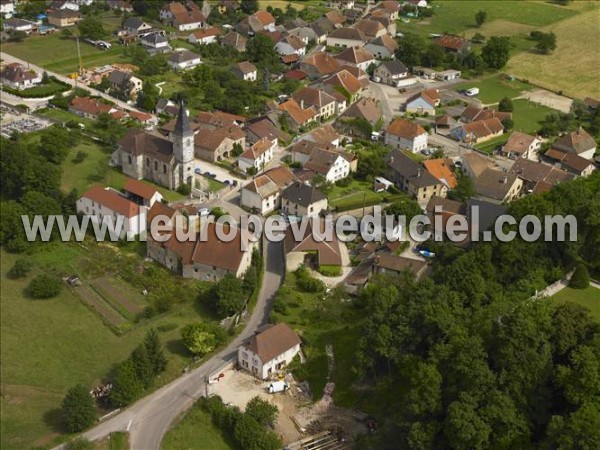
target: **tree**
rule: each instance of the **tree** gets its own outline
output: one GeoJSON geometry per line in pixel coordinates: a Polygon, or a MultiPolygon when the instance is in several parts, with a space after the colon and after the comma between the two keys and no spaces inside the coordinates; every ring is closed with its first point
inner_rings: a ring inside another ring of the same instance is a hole
{"type": "Polygon", "coordinates": [[[408,33],[398,42],[399,46],[396,52],[396,57],[401,60],[407,65],[411,67],[417,66],[421,64],[423,54],[424,54],[427,47],[427,43],[424,38],[418,35],[410,33],[408,33]]]}
{"type": "Polygon", "coordinates": [[[132,363],[136,374],[137,378],[140,382],[145,388],[149,387],[154,377],[152,362],[150,359],[147,349],[144,345],[139,345],[132,353],[130,357],[132,363]]]}
{"type": "Polygon", "coordinates": [[[279,66],[280,57],[273,45],[273,43],[269,37],[265,35],[259,34],[248,41],[246,48],[246,55],[249,61],[260,65],[273,71],[279,66]]]}
{"type": "Polygon", "coordinates": [[[251,15],[258,11],[259,7],[258,0],[243,0],[240,6],[242,11],[247,15],[251,15]]]}
{"type": "Polygon", "coordinates": [[[62,288],[62,281],[54,277],[52,277],[45,274],[40,274],[31,281],[27,288],[27,293],[31,298],[38,299],[48,299],[57,296],[60,292],[62,288]]]}
{"type": "Polygon", "coordinates": [[[426,52],[422,56],[421,60],[422,64],[429,67],[433,67],[438,66],[443,63],[445,56],[444,51],[441,46],[431,43],[427,48],[426,52]]]}
{"type": "Polygon", "coordinates": [[[512,112],[514,109],[513,103],[511,99],[507,97],[503,97],[499,102],[498,110],[502,112],[512,112]]]}
{"type": "Polygon", "coordinates": [[[127,359],[118,366],[115,373],[113,384],[113,386],[110,392],[110,400],[113,405],[118,407],[128,405],[137,399],[142,393],[144,388],[137,376],[135,367],[131,359],[127,359]]]}
{"type": "Polygon", "coordinates": [[[152,372],[155,377],[165,370],[167,364],[167,360],[164,354],[163,347],[157,332],[153,327],[147,333],[144,340],[144,345],[151,363],[152,372]]]}
{"type": "Polygon", "coordinates": [[[9,271],[8,274],[9,277],[14,279],[21,278],[25,277],[30,271],[33,265],[31,261],[27,259],[22,258],[17,260],[9,271]]]}
{"type": "Polygon", "coordinates": [[[182,338],[185,346],[191,353],[197,356],[203,356],[212,351],[224,342],[225,338],[225,333],[219,326],[208,322],[200,322],[186,325],[182,330],[182,338]]]}
{"type": "Polygon", "coordinates": [[[236,157],[240,156],[243,152],[244,149],[240,143],[236,142],[237,143],[234,143],[232,150],[232,156],[236,157]]]}
{"type": "Polygon", "coordinates": [[[238,419],[235,425],[234,432],[234,437],[236,440],[244,450],[275,450],[281,448],[281,443],[277,435],[271,432],[265,432],[258,422],[254,418],[247,414],[242,414],[238,419]]]}
{"type": "Polygon", "coordinates": [[[471,41],[477,43],[481,43],[485,42],[485,38],[486,39],[484,35],[478,32],[472,37],[471,41]]]}
{"type": "MultiPolygon", "coordinates": [[[[141,108],[147,111],[154,111],[155,106],[158,100],[160,94],[158,89],[152,82],[144,83],[142,90],[138,94],[136,101],[136,105],[141,108]]],[[[108,78],[106,76],[103,80],[108,78]]]]}
{"type": "Polygon", "coordinates": [[[456,175],[457,182],[457,186],[453,189],[448,191],[448,198],[452,200],[464,202],[476,194],[472,179],[467,175],[461,172],[456,175]]]}
{"type": "Polygon", "coordinates": [[[588,287],[590,283],[589,274],[586,266],[582,263],[578,263],[572,276],[570,280],[569,286],[576,289],[584,289],[588,287]]]}
{"type": "Polygon", "coordinates": [[[64,450],[93,450],[96,448],[94,443],[83,437],[79,437],[74,439],[67,442],[64,446],[64,450]]]}
{"type": "Polygon", "coordinates": [[[406,217],[406,223],[408,227],[408,225],[412,219],[414,217],[418,215],[423,214],[423,212],[417,201],[410,199],[403,199],[395,202],[389,206],[385,208],[385,213],[391,215],[397,216],[402,216],[406,217]]]}
{"type": "Polygon", "coordinates": [[[510,117],[506,117],[501,121],[503,126],[505,130],[510,130],[514,128],[514,121],[510,117]]]}
{"type": "Polygon", "coordinates": [[[107,32],[104,28],[103,24],[101,20],[95,16],[91,15],[86,15],[83,20],[79,21],[77,25],[80,35],[94,40],[102,39],[103,37],[107,36],[107,32]]]}
{"type": "Polygon", "coordinates": [[[556,49],[556,35],[552,32],[548,33],[543,33],[539,36],[538,41],[536,45],[536,49],[542,53],[547,54],[551,52],[556,49]]]}
{"type": "Polygon", "coordinates": [[[482,59],[490,68],[498,70],[505,66],[510,56],[510,41],[509,37],[497,36],[493,36],[487,41],[486,45],[482,48],[481,55],[482,59]]]}
{"type": "Polygon", "coordinates": [[[17,30],[10,30],[8,34],[9,36],[9,40],[13,42],[20,42],[24,40],[27,36],[26,32],[17,30]]]}
{"type": "Polygon", "coordinates": [[[481,10],[477,12],[475,16],[475,20],[478,27],[481,27],[485,22],[487,18],[487,14],[485,11],[481,10]]]}
{"type": "Polygon", "coordinates": [[[94,400],[85,386],[81,385],[77,385],[69,389],[62,403],[63,417],[66,429],[71,433],[79,432],[89,427],[95,422],[96,416],[96,410],[94,400]]]}
{"type": "Polygon", "coordinates": [[[227,274],[214,286],[214,295],[216,302],[216,307],[220,316],[225,317],[240,312],[245,302],[246,297],[242,290],[242,282],[234,274],[227,274]]]}
{"type": "Polygon", "coordinates": [[[245,413],[254,418],[257,422],[263,426],[274,426],[278,413],[278,409],[276,405],[274,405],[258,396],[255,396],[250,400],[246,406],[245,413]]]}

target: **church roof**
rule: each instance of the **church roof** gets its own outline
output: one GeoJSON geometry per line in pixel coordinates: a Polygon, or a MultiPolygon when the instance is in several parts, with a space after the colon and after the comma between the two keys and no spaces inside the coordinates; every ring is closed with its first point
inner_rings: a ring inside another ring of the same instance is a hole
{"type": "Polygon", "coordinates": [[[180,103],[179,113],[177,117],[175,126],[174,133],[180,136],[190,135],[193,133],[183,100],[180,103]]]}

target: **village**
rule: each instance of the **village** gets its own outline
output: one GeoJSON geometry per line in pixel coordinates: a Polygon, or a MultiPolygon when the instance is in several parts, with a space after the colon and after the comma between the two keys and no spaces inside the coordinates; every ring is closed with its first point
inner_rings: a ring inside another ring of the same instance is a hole
{"type": "MultiPolygon", "coordinates": [[[[600,165],[597,87],[587,95],[574,94],[503,69],[515,51],[502,34],[461,33],[439,28],[431,32],[428,24],[444,12],[438,1],[415,0],[267,2],[227,0],[203,1],[54,0],[50,2],[2,0],[1,100],[3,155],[10,142],[44,146],[44,133],[62,133],[74,143],[56,167],[63,173],[59,186],[74,213],[98,224],[107,218],[124,220],[119,243],[113,246],[119,270],[96,271],[87,267],[60,273],[70,293],[94,313],[115,335],[126,334],[159,313],[143,313],[154,291],[121,277],[126,242],[133,242],[135,264],[163,268],[170,282],[217,298],[217,315],[198,317],[217,328],[197,329],[188,342],[184,333],[183,373],[172,374],[163,388],[174,394],[184,390],[194,398],[220,396],[225,407],[242,411],[257,397],[277,406],[278,416],[260,432],[277,434],[281,449],[346,449],[377,433],[378,423],[368,407],[365,412],[346,400],[352,368],[350,357],[338,361],[340,337],[325,339],[325,323],[347,326],[328,317],[341,311],[353,318],[357,313],[343,302],[358,302],[380,279],[409,277],[416,282],[432,282],[436,275],[434,244],[412,241],[316,240],[309,226],[299,240],[293,237],[291,224],[310,217],[324,224],[326,215],[363,217],[378,208],[393,215],[444,214],[469,220],[478,213],[478,237],[523,199],[540,198],[571,182],[595,178],[600,165]],[[227,215],[238,221],[251,213],[263,222],[275,215],[288,225],[281,244],[260,240],[243,249],[243,232],[227,243],[218,238],[226,226],[208,219],[227,215]],[[156,217],[168,217],[167,231],[209,229],[205,240],[153,239],[150,227],[156,217]],[[319,381],[308,373],[318,364],[319,381]],[[208,335],[200,351],[190,350],[208,335]]],[[[135,410],[139,396],[115,409],[125,411],[79,430],[93,442],[127,426],[131,448],[158,448],[164,436],[175,447],[177,429],[188,426],[185,401],[164,410],[164,421],[143,423],[135,410]]],[[[532,29],[528,44],[550,59],[555,47],[542,45],[544,32],[532,29]]],[[[455,252],[468,252],[479,245],[469,228],[468,238],[448,244],[455,252]]],[[[95,376],[95,399],[109,399],[114,384],[95,376]]],[[[480,27],[488,26],[480,10],[475,19],[480,27]]],[[[158,402],[147,410],[159,411],[158,402]]]]}

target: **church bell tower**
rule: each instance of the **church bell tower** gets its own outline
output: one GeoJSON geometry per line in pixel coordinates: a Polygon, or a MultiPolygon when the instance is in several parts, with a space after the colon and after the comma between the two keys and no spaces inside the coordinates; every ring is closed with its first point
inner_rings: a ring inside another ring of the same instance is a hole
{"type": "Polygon", "coordinates": [[[174,157],[180,168],[179,179],[177,185],[186,183],[191,184],[193,179],[194,149],[194,136],[185,107],[184,102],[181,100],[179,111],[174,129],[172,135],[174,157]]]}

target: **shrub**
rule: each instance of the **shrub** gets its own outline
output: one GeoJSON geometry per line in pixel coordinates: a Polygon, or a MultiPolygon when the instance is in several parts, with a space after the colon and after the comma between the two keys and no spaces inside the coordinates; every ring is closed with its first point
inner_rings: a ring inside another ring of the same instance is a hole
{"type": "Polygon", "coordinates": [[[584,289],[588,287],[590,283],[588,270],[586,266],[582,263],[578,263],[572,276],[570,281],[569,286],[575,289],[584,289]]]}
{"type": "Polygon", "coordinates": [[[27,294],[34,299],[48,299],[54,297],[59,294],[62,288],[62,282],[58,279],[41,273],[32,280],[27,288],[27,294]]]}
{"type": "Polygon", "coordinates": [[[186,196],[190,194],[191,192],[191,187],[189,184],[185,183],[183,183],[177,188],[177,192],[181,194],[186,196]]]}
{"type": "Polygon", "coordinates": [[[325,276],[330,277],[334,277],[339,276],[342,274],[342,270],[340,266],[325,265],[321,265],[319,268],[319,273],[320,273],[325,276]]]}
{"type": "Polygon", "coordinates": [[[76,155],[73,159],[72,161],[74,164],[78,164],[82,162],[86,159],[88,155],[87,153],[82,151],[78,151],[76,155]]]}
{"type": "Polygon", "coordinates": [[[62,404],[63,412],[66,429],[70,432],[79,432],[89,427],[94,423],[96,416],[95,406],[94,401],[87,388],[82,385],[77,385],[68,390],[62,404]]]}
{"type": "Polygon", "coordinates": [[[25,277],[30,271],[33,265],[29,260],[23,259],[18,259],[8,273],[8,277],[15,279],[25,277]]]}
{"type": "Polygon", "coordinates": [[[313,278],[305,267],[301,266],[296,272],[296,283],[299,288],[304,292],[310,293],[314,293],[321,292],[325,290],[325,286],[320,280],[313,278]]]}

